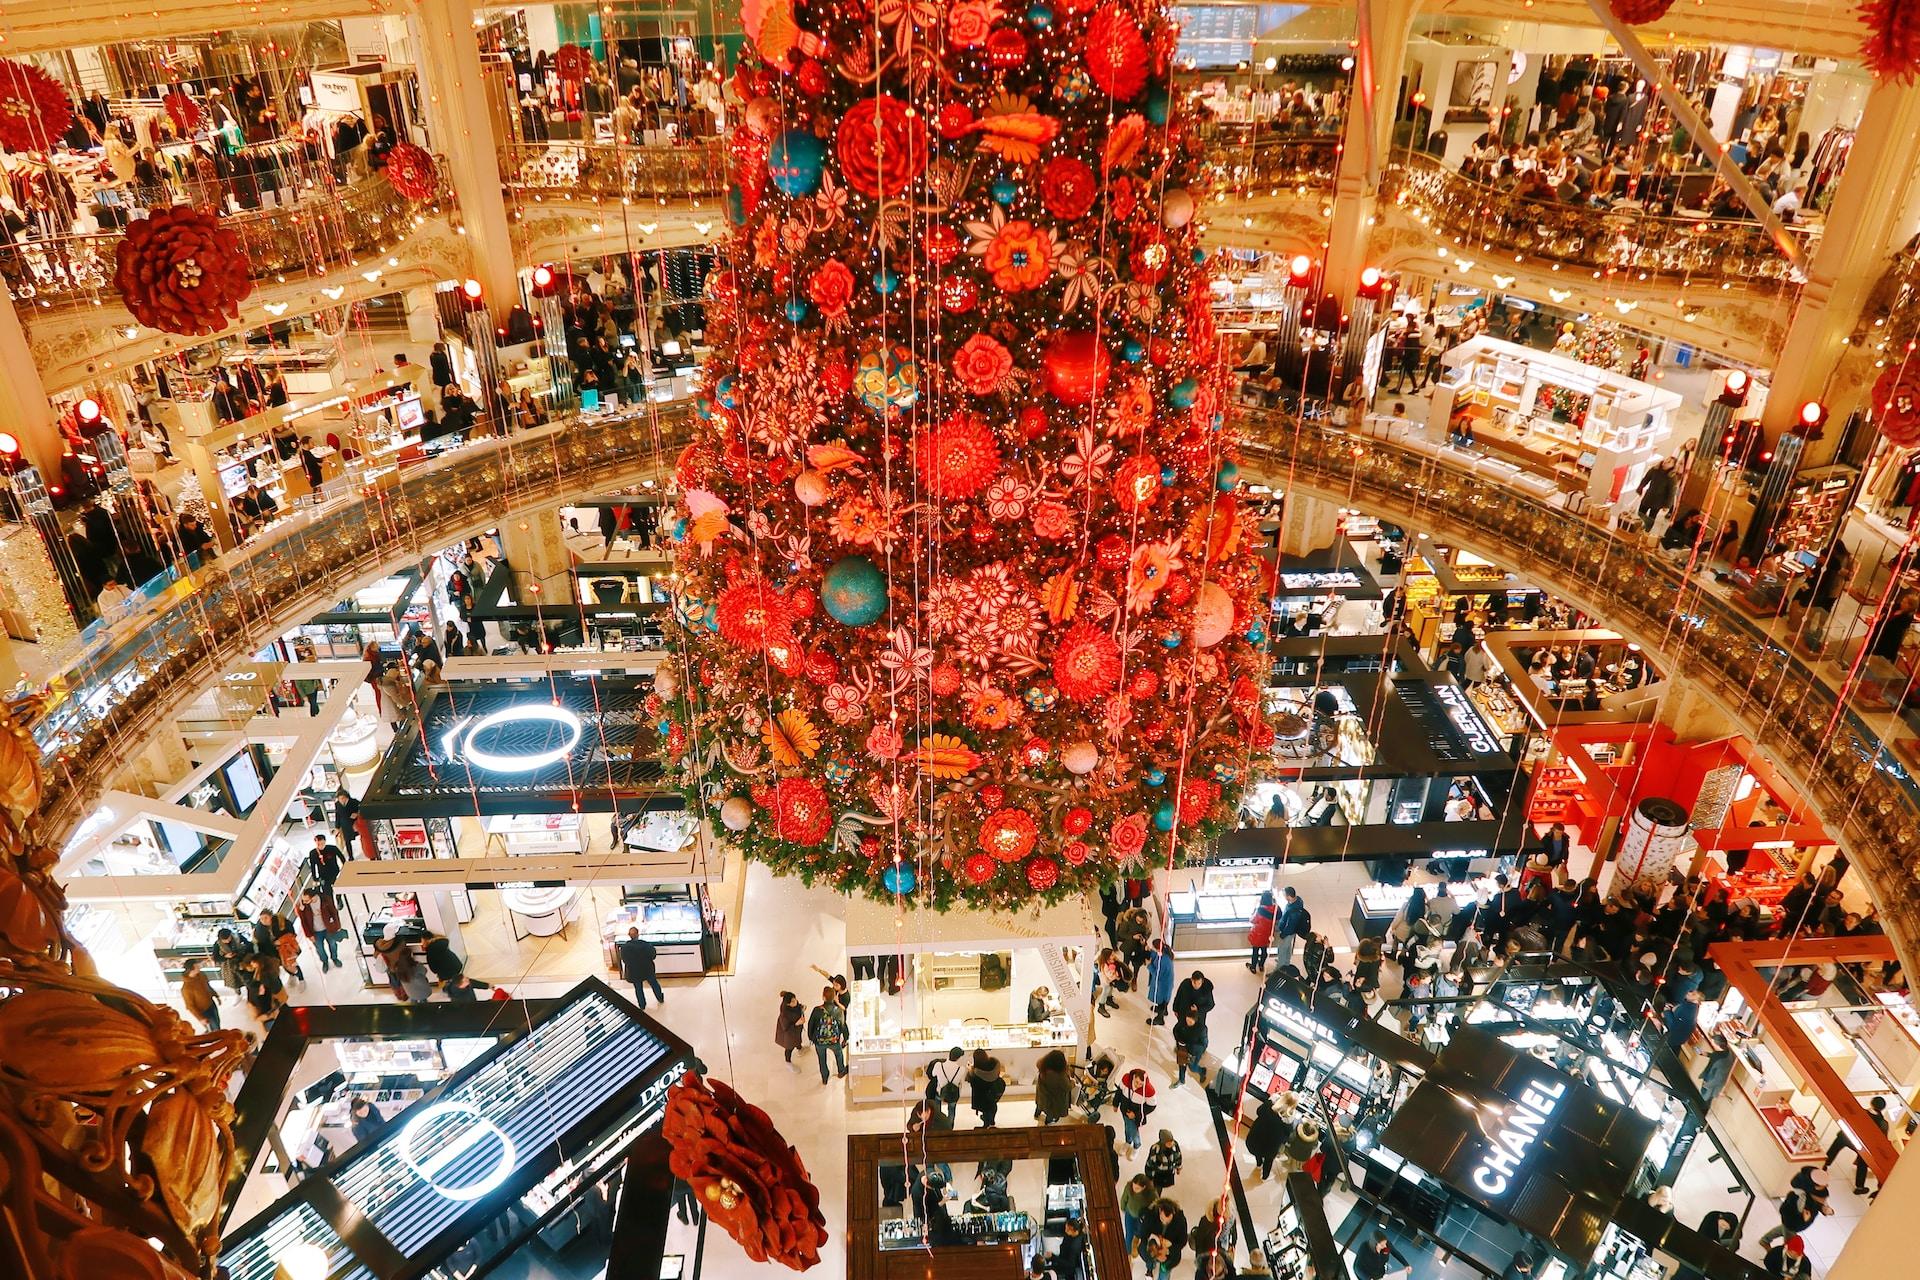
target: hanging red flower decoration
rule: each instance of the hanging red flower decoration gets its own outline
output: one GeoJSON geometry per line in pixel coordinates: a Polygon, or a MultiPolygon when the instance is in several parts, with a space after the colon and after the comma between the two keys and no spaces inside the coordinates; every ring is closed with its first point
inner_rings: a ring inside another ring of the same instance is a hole
{"type": "Polygon", "coordinates": [[[963,861],[962,872],[970,883],[977,886],[982,885],[993,879],[998,872],[1000,864],[993,856],[985,853],[975,853],[970,855],[963,861]]]}
{"type": "Polygon", "coordinates": [[[1920,369],[1910,368],[1905,362],[1884,371],[1876,381],[1873,393],[1872,408],[1876,422],[1885,436],[1898,447],[1907,448],[1920,444],[1920,369]]]}
{"type": "Polygon", "coordinates": [[[1091,855],[1091,849],[1084,841],[1074,840],[1067,843],[1062,850],[1062,855],[1068,864],[1075,866],[1083,865],[1091,855]]]}
{"type": "Polygon", "coordinates": [[[832,827],[832,811],[824,788],[810,779],[801,777],[781,778],[775,785],[772,805],[777,833],[781,839],[806,847],[817,845],[826,838],[832,827]]]}
{"type": "Polygon", "coordinates": [[[1084,806],[1077,805],[1068,809],[1063,820],[1063,828],[1069,836],[1080,836],[1091,828],[1094,818],[1092,811],[1084,806]]]}
{"type": "Polygon", "coordinates": [[[1113,637],[1103,628],[1087,623],[1078,623],[1069,629],[1059,642],[1053,665],[1054,680],[1062,695],[1076,702],[1086,702],[1109,692],[1117,685],[1120,669],[1119,648],[1113,637]]]}
{"type": "Polygon", "coordinates": [[[431,153],[419,146],[408,142],[399,142],[388,152],[385,173],[389,182],[399,194],[411,201],[423,201],[433,194],[437,183],[437,168],[431,153]]]}
{"type": "Polygon", "coordinates": [[[755,1262],[773,1261],[799,1271],[819,1263],[819,1249],[828,1239],[818,1194],[797,1151],[785,1140],[764,1111],[746,1102],[723,1081],[706,1081],[689,1071],[670,1089],[662,1133],[669,1147],[669,1166],[676,1177],[685,1182],[711,1220],[727,1232],[755,1262]]]}
{"type": "Polygon", "coordinates": [[[10,151],[50,151],[71,123],[73,116],[70,100],[63,86],[34,64],[8,59],[0,61],[0,144],[10,151]]]}
{"type": "Polygon", "coordinates": [[[1043,170],[1040,181],[1042,201],[1050,214],[1065,221],[1076,220],[1089,212],[1097,198],[1099,187],[1098,180],[1091,166],[1074,156],[1064,155],[1053,158],[1043,170]]]}
{"type": "Polygon", "coordinates": [[[900,195],[925,168],[928,159],[926,133],[922,116],[910,112],[906,104],[889,95],[863,97],[849,109],[837,128],[836,150],[847,184],[854,190],[871,197],[900,195]]]}
{"type": "Polygon", "coordinates": [[[983,397],[991,394],[1005,384],[1013,369],[1012,356],[1000,342],[987,334],[981,333],[968,338],[955,353],[953,363],[955,375],[971,394],[983,397]]]}
{"type": "Polygon", "coordinates": [[[1874,74],[1883,78],[1904,81],[1911,79],[1920,68],[1920,0],[1868,0],[1856,10],[1869,33],[1862,47],[1862,61],[1874,74]]]}
{"type": "Polygon", "coordinates": [[[165,94],[161,100],[163,108],[180,133],[191,134],[197,129],[201,118],[201,111],[197,103],[182,90],[174,89],[165,94]]]}
{"type": "Polygon", "coordinates": [[[586,80],[594,65],[594,60],[590,52],[577,44],[568,43],[558,47],[552,59],[552,65],[563,80],[578,82],[586,80]]]}
{"type": "Polygon", "coordinates": [[[1000,470],[1000,458],[997,439],[983,417],[960,411],[939,424],[923,430],[915,440],[915,463],[921,485],[931,495],[950,500],[970,498],[986,486],[1000,470]]]}
{"type": "Polygon", "coordinates": [[[1032,851],[1038,839],[1038,827],[1031,814],[1020,808],[1002,808],[989,815],[981,824],[980,841],[983,849],[1001,861],[1010,862],[1018,861],[1032,851]]]}
{"type": "Polygon", "coordinates": [[[1110,3],[1101,7],[1090,20],[1084,42],[1087,73],[1097,86],[1118,101],[1129,101],[1145,86],[1149,50],[1133,17],[1118,5],[1110,3]]]}
{"type": "Polygon", "coordinates": [[[148,218],[132,220],[117,250],[115,285],[130,313],[141,324],[164,331],[198,336],[215,332],[240,315],[238,303],[251,292],[250,263],[233,233],[213,215],[184,205],[150,211],[148,218]]]}
{"type": "Polygon", "coordinates": [[[744,580],[723,590],[717,603],[716,612],[721,635],[730,642],[756,651],[766,646],[770,637],[785,629],[788,619],[788,609],[779,592],[763,579],[757,577],[744,580]]]}
{"type": "Polygon", "coordinates": [[[1025,872],[1028,883],[1036,891],[1045,892],[1057,885],[1060,875],[1059,863],[1049,857],[1035,857],[1026,864],[1025,872]]]}
{"type": "Polygon", "coordinates": [[[1609,0],[1609,7],[1617,18],[1630,25],[1641,25],[1655,21],[1666,15],[1674,0],[1609,0]]]}

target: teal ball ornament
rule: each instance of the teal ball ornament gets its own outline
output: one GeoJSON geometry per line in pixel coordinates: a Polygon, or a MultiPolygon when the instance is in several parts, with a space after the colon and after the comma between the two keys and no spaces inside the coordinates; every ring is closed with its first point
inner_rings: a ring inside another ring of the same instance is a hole
{"type": "Polygon", "coordinates": [[[820,595],[821,605],[830,617],[848,627],[864,627],[879,620],[886,614],[888,597],[885,577],[876,564],[867,556],[851,555],[836,561],[825,574],[820,595]]]}
{"type": "Polygon", "coordinates": [[[1239,470],[1238,465],[1230,461],[1222,464],[1216,475],[1216,488],[1223,492],[1230,492],[1236,487],[1239,477],[1239,470]]]}
{"type": "Polygon", "coordinates": [[[883,887],[889,892],[901,895],[912,894],[917,882],[917,876],[913,866],[906,863],[894,863],[882,876],[883,887]]]}
{"type": "Polygon", "coordinates": [[[745,194],[738,186],[730,186],[726,193],[726,215],[729,225],[736,227],[745,226],[749,215],[745,194]]]}
{"type": "Polygon", "coordinates": [[[767,164],[769,179],[778,190],[790,197],[807,197],[813,195],[821,182],[825,157],[824,143],[812,133],[798,130],[787,130],[774,140],[768,151],[767,164]]]}
{"type": "Polygon", "coordinates": [[[1026,16],[1029,23],[1037,29],[1044,30],[1052,26],[1054,19],[1054,13],[1051,7],[1046,4],[1035,2],[1028,7],[1026,16]]]}
{"type": "Polygon", "coordinates": [[[895,272],[883,268],[874,272],[872,279],[872,286],[877,293],[883,296],[890,295],[898,289],[900,282],[900,276],[895,272]]]}
{"type": "Polygon", "coordinates": [[[1136,339],[1129,339],[1124,342],[1121,351],[1122,359],[1129,364],[1137,364],[1145,357],[1145,346],[1136,339]]]}
{"type": "Polygon", "coordinates": [[[809,304],[803,299],[794,298],[787,301],[784,306],[784,312],[788,320],[797,324],[805,320],[809,311],[809,304]]]}
{"type": "Polygon", "coordinates": [[[1174,828],[1175,810],[1171,802],[1160,805],[1156,810],[1153,819],[1156,830],[1163,832],[1169,832],[1174,828]]]}
{"type": "Polygon", "coordinates": [[[1143,103],[1143,113],[1148,122],[1155,125],[1163,125],[1167,123],[1170,110],[1170,95],[1166,86],[1154,85],[1147,90],[1143,103]]]}
{"type": "Polygon", "coordinates": [[[737,409],[740,405],[736,375],[728,373],[718,379],[714,387],[714,397],[722,407],[729,409],[737,409]]]}
{"type": "Polygon", "coordinates": [[[1018,184],[1008,177],[997,178],[991,185],[990,192],[994,201],[1004,206],[1010,206],[1018,195],[1018,184]]]}
{"type": "Polygon", "coordinates": [[[1199,388],[1196,380],[1189,378],[1173,385],[1167,393],[1169,402],[1174,408],[1184,410],[1190,408],[1195,402],[1199,388]]]}
{"type": "Polygon", "coordinates": [[[1147,785],[1157,787],[1163,784],[1166,777],[1164,770],[1154,766],[1146,771],[1144,777],[1147,785]]]}

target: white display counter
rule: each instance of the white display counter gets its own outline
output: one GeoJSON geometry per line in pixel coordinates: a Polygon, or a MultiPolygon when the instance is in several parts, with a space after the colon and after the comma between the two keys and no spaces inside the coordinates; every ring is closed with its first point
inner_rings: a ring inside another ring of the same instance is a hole
{"type": "Polygon", "coordinates": [[[528,936],[545,937],[563,933],[579,915],[579,895],[577,889],[569,886],[544,887],[516,886],[502,886],[502,898],[513,923],[516,940],[528,936]]]}

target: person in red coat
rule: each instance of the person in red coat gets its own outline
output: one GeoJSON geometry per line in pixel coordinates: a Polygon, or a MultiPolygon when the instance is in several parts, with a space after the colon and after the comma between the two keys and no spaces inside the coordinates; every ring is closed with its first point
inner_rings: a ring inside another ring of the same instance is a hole
{"type": "Polygon", "coordinates": [[[1272,890],[1262,891],[1260,902],[1251,918],[1247,939],[1250,949],[1249,971],[1263,972],[1272,940],[1278,911],[1272,890]]]}

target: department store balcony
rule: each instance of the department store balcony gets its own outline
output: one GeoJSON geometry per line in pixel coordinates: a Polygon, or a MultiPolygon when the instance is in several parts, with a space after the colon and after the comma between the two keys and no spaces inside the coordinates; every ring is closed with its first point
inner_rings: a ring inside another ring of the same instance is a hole
{"type": "MultiPolygon", "coordinates": [[[[1754,619],[1715,584],[1636,539],[1523,491],[1472,458],[1405,440],[1382,439],[1278,412],[1248,410],[1242,476],[1380,515],[1502,563],[1636,639],[1659,666],[1706,697],[1816,805],[1826,828],[1868,875],[1888,930],[1911,962],[1920,934],[1920,763],[1909,728],[1896,714],[1864,708],[1846,669],[1797,655],[1782,622],[1754,619]]],[[[525,513],[666,475],[686,435],[687,408],[681,403],[583,416],[517,435],[475,443],[427,464],[393,472],[283,523],[273,534],[188,575],[154,584],[138,612],[105,631],[95,628],[58,661],[59,674],[23,699],[22,714],[50,766],[43,835],[56,846],[121,767],[178,708],[240,662],[363,579],[525,513]]]]}

